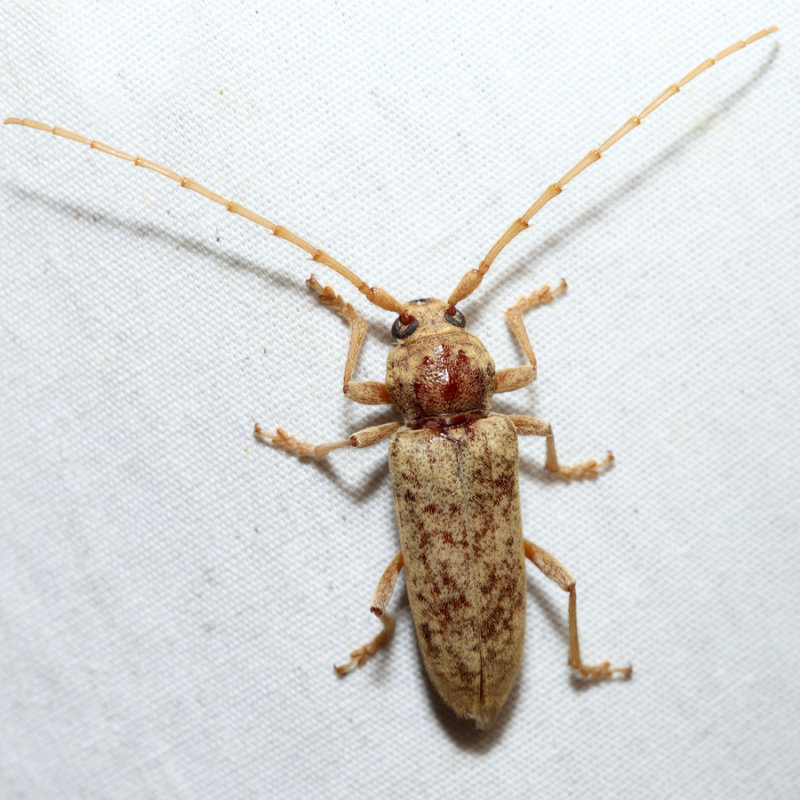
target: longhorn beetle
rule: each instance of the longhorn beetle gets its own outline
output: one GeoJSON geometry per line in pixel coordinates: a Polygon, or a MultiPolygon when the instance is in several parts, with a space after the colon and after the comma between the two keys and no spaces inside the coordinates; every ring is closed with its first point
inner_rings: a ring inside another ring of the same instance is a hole
{"type": "Polygon", "coordinates": [[[286,228],[164,166],[72,132],[24,118],[8,118],[4,122],[43,130],[152,170],[250,220],[309,253],[312,260],[326,266],[350,282],[374,305],[398,315],[391,328],[395,345],[388,357],[385,381],[351,381],[366,332],[366,321],[330,287],[323,286],[312,276],[307,282],[320,301],[341,315],[349,323],[350,337],[343,382],[344,395],[360,404],[395,404],[403,420],[363,429],[340,441],[318,445],[302,442],[279,428],[272,434],[255,425],[254,437],[299,457],[320,458],[341,447],[367,447],[389,438],[389,461],[401,549],[381,575],[370,606],[384,626],[374,639],[353,651],[347,664],[335,668],[340,675],[364,663],[390,639],[395,621],[386,610],[401,568],[406,568],[408,596],[420,648],[429,677],[447,704],[459,715],[474,720],[478,728],[488,728],[507,697],[521,662],[526,608],[525,557],[569,594],[569,666],[587,679],[632,675],[632,667],[584,664],[579,651],[574,578],[556,558],[523,537],[518,490],[518,435],[537,435],[546,439],[546,469],[568,480],[595,477],[614,460],[612,455],[566,467],[558,461],[550,422],[533,417],[490,413],[492,394],[523,388],[536,379],[536,360],[522,317],[526,311],[551,301],[567,288],[563,280],[555,290],[546,285],[517,301],[506,313],[507,321],[529,364],[497,370],[481,340],[466,330],[464,315],[456,306],[473,293],[505,245],[529,226],[532,218],[572,180],[684,86],[720,60],[777,30],[773,25],[705,60],[658,96],[545,190],[527,211],[507,228],[476,269],[468,270],[446,301],[430,298],[401,303],[382,288],[372,287],[341,263],[286,228]]]}

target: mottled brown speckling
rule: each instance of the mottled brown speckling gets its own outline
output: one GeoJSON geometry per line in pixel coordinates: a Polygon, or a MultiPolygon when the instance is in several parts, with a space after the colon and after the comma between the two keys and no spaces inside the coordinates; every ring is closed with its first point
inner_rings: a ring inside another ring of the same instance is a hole
{"type": "Polygon", "coordinates": [[[507,417],[491,415],[473,423],[440,431],[426,428],[397,431],[390,440],[389,462],[410,604],[420,648],[428,674],[445,701],[460,715],[475,720],[480,728],[489,725],[510,691],[521,660],[525,623],[526,593],[524,554],[517,479],[518,451],[516,429],[507,417]]]}

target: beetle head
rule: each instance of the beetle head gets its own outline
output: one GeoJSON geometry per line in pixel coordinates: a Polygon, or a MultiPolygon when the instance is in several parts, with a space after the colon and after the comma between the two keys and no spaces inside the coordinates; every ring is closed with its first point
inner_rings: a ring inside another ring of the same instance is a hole
{"type": "Polygon", "coordinates": [[[436,299],[423,299],[409,302],[391,328],[396,343],[387,360],[386,386],[394,402],[408,423],[413,425],[429,418],[450,418],[465,414],[488,412],[494,387],[494,362],[481,341],[466,330],[463,313],[446,302],[436,299]]]}

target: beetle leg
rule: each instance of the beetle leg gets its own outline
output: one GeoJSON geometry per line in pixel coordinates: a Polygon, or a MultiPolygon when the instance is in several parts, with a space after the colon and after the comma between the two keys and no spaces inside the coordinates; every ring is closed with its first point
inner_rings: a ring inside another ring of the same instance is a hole
{"type": "Polygon", "coordinates": [[[554,557],[540,547],[528,540],[524,540],[524,546],[525,556],[548,578],[553,581],[563,590],[569,592],[569,646],[568,665],[581,674],[585,678],[609,678],[616,674],[621,674],[629,678],[632,674],[632,665],[624,668],[611,667],[608,661],[597,665],[587,665],[581,660],[577,625],[575,580],[564,566],[554,557]]]}
{"type": "Polygon", "coordinates": [[[529,365],[498,370],[495,376],[494,393],[513,391],[529,384],[536,379],[537,371],[537,364],[535,356],[522,316],[527,311],[540,305],[548,304],[567,289],[567,283],[562,279],[556,289],[551,289],[549,285],[544,285],[527,296],[523,296],[510,308],[505,313],[505,318],[511,330],[529,361],[529,365]]]}
{"type": "Polygon", "coordinates": [[[323,458],[331,451],[346,447],[364,448],[377,443],[387,438],[402,426],[402,422],[392,422],[381,425],[366,428],[351,434],[348,438],[334,442],[317,445],[301,441],[289,434],[283,428],[277,428],[275,433],[268,433],[257,424],[254,428],[254,436],[258,439],[300,457],[323,458]]]}
{"type": "Polygon", "coordinates": [[[377,585],[371,603],[371,610],[382,621],[383,629],[374,639],[351,652],[349,661],[341,666],[333,666],[336,673],[343,676],[354,667],[361,666],[380,649],[390,641],[395,625],[394,617],[385,610],[392,595],[400,571],[403,565],[403,554],[399,551],[386,568],[377,585]]]}
{"type": "Polygon", "coordinates": [[[558,460],[550,422],[539,418],[527,416],[509,415],[518,434],[544,436],[546,440],[546,454],[545,469],[567,479],[596,478],[601,470],[609,466],[614,460],[613,452],[609,451],[604,459],[599,462],[593,459],[571,466],[561,465],[558,460]]]}
{"type": "Polygon", "coordinates": [[[367,323],[355,310],[351,304],[347,302],[329,286],[322,286],[313,275],[306,282],[322,304],[334,310],[348,322],[350,329],[350,337],[343,382],[343,393],[350,399],[359,403],[372,405],[393,403],[384,383],[376,381],[350,382],[365,338],[367,323]]]}

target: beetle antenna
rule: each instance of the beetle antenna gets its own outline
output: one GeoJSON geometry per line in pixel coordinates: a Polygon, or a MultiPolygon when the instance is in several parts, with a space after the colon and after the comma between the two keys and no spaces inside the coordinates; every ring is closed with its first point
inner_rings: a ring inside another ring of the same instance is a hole
{"type": "Polygon", "coordinates": [[[357,275],[327,253],[319,249],[288,229],[271,221],[265,217],[233,200],[228,200],[192,179],[181,175],[167,167],[140,156],[134,156],[97,140],[93,140],[66,129],[25,118],[8,117],[4,120],[4,124],[12,124],[45,131],[59,137],[72,140],[120,159],[131,162],[136,166],[153,171],[178,183],[181,187],[189,189],[222,206],[228,211],[243,217],[271,231],[272,235],[287,241],[310,254],[311,260],[329,267],[353,284],[370,302],[384,309],[402,314],[405,306],[396,300],[386,291],[378,287],[371,287],[357,275]]]}
{"type": "Polygon", "coordinates": [[[670,85],[654,99],[638,114],[629,119],[596,149],[590,150],[588,154],[567,171],[558,181],[549,185],[524,214],[513,222],[491,248],[478,267],[466,272],[447,301],[451,305],[455,305],[470,295],[479,285],[497,256],[515,237],[530,225],[530,220],[574,178],[591,164],[600,159],[602,155],[629,132],[640,125],[643,120],[668,99],[679,92],[683,87],[706,70],[733,53],[777,31],[777,25],[764,29],[744,40],[741,40],[719,52],[715,57],[707,59],[693,69],[676,83],[670,85]]]}

